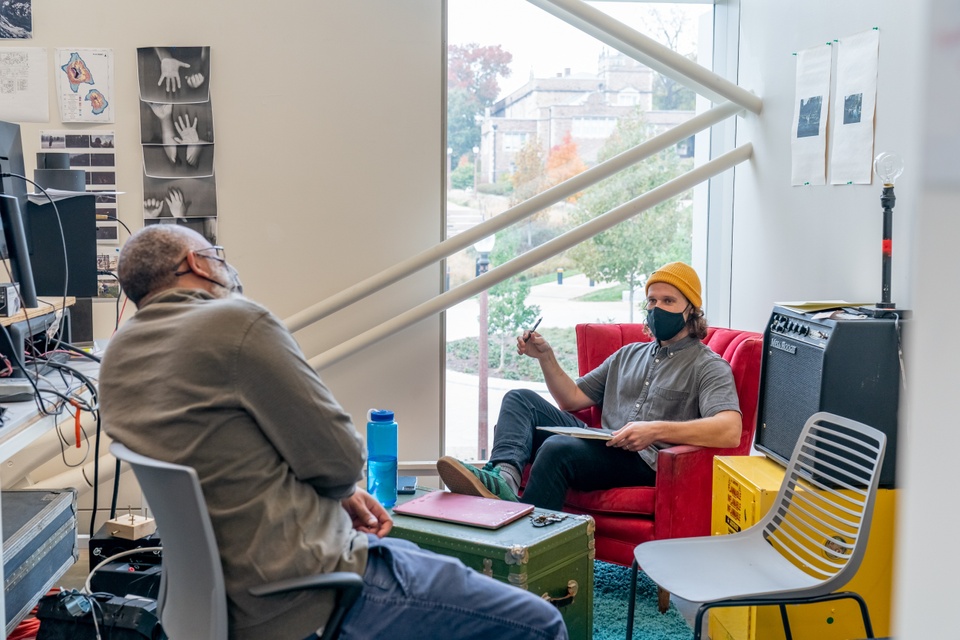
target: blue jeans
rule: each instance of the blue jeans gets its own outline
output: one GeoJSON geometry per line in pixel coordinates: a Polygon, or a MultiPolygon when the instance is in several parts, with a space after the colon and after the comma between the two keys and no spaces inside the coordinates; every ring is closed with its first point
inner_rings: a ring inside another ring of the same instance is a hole
{"type": "Polygon", "coordinates": [[[369,553],[361,596],[345,617],[340,636],[342,640],[367,640],[371,638],[389,638],[393,640],[421,640],[435,638],[458,640],[564,640],[569,636],[557,608],[535,595],[518,587],[499,582],[467,567],[459,560],[424,550],[409,541],[392,538],[379,539],[369,534],[369,553]]]}
{"type": "Polygon", "coordinates": [[[561,510],[568,488],[589,491],[625,486],[654,486],[656,473],[634,452],[607,446],[604,441],[583,439],[553,434],[535,428],[539,426],[587,426],[571,414],[558,409],[534,391],[521,389],[508,391],[503,400],[494,433],[494,441],[490,462],[494,464],[506,462],[522,471],[526,464],[532,461],[532,466],[521,501],[544,509],[561,510]]]}

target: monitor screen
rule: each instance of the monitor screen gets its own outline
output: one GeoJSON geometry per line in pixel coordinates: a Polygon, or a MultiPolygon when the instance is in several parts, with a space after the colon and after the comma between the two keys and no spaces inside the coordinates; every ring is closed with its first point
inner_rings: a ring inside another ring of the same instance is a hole
{"type": "MultiPolygon", "coordinates": [[[[27,208],[27,187],[24,179],[25,169],[20,130],[19,124],[0,121],[0,173],[5,174],[0,183],[2,193],[0,199],[0,222],[3,228],[0,258],[9,259],[13,279],[19,286],[22,306],[34,308],[38,305],[23,216],[27,208]]],[[[3,280],[8,280],[5,272],[0,275],[3,280]]]]}
{"type": "MultiPolygon", "coordinates": [[[[20,128],[19,124],[0,121],[0,172],[7,174],[13,174],[25,177],[25,167],[20,128]]],[[[16,197],[21,211],[25,212],[27,208],[27,184],[23,179],[7,176],[0,181],[0,188],[4,194],[16,197]]]]}

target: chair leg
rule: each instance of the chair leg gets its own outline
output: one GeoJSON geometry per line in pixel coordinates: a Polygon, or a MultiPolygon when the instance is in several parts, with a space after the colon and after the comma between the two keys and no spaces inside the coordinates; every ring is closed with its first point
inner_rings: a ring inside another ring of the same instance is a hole
{"type": "Polygon", "coordinates": [[[785,604],[780,604],[779,607],[780,612],[784,631],[785,640],[792,640],[792,634],[790,626],[787,612],[785,604]]]}
{"type": "Polygon", "coordinates": [[[636,560],[634,560],[631,567],[631,583],[630,596],[628,606],[628,615],[626,635],[626,640],[632,640],[633,634],[633,628],[635,609],[636,590],[638,578],[638,564],[636,560]]]}
{"type": "Polygon", "coordinates": [[[863,598],[859,594],[852,592],[848,592],[848,596],[856,601],[859,605],[864,625],[867,638],[875,638],[867,606],[863,598]]]}
{"type": "Polygon", "coordinates": [[[693,640],[701,640],[702,634],[703,618],[705,614],[712,606],[708,603],[700,606],[696,612],[693,630],[694,633],[693,640]]]}
{"type": "Polygon", "coordinates": [[[670,600],[670,592],[659,586],[658,587],[658,608],[660,613],[662,614],[666,613],[669,608],[670,600]]]}

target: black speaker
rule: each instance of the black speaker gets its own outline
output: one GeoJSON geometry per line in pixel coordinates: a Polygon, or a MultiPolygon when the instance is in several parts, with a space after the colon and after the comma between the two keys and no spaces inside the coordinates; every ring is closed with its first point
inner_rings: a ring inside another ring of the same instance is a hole
{"type": "Polygon", "coordinates": [[[27,231],[30,243],[31,262],[38,295],[56,297],[64,295],[64,241],[66,246],[66,259],[69,266],[68,283],[65,295],[79,297],[94,297],[98,296],[97,281],[97,247],[95,197],[91,194],[67,198],[57,201],[56,212],[50,203],[39,205],[29,202],[27,210],[27,231]],[[61,238],[61,223],[63,234],[61,238]]]}
{"type": "Polygon", "coordinates": [[[803,426],[810,416],[819,411],[826,411],[867,424],[883,432],[887,437],[886,451],[879,486],[889,488],[895,485],[899,400],[902,392],[901,359],[905,310],[885,310],[881,317],[862,309],[848,309],[818,314],[777,306],[764,333],[764,346],[759,395],[756,448],[785,464],[791,456],[803,426]]]}

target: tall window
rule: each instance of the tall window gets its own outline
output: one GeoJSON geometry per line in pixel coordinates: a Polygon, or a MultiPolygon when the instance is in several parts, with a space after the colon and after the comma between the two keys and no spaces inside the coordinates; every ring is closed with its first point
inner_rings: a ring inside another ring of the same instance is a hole
{"type": "MultiPolygon", "coordinates": [[[[448,60],[447,145],[449,156],[447,235],[459,233],[695,115],[695,96],[690,90],[529,3],[518,0],[448,0],[448,60]]],[[[542,316],[538,331],[548,339],[568,374],[577,376],[574,325],[583,322],[640,322],[643,284],[649,271],[671,260],[692,260],[692,192],[647,211],[447,311],[446,453],[466,459],[489,458],[494,426],[504,392],[513,387],[532,388],[549,398],[536,360],[516,356],[515,338],[542,316]]],[[[448,260],[449,285],[456,286],[628,201],[693,167],[689,143],[662,153],[541,212],[448,260]]],[[[713,5],[610,0],[590,3],[600,10],[695,61],[702,17],[712,12],[713,5]]]]}

